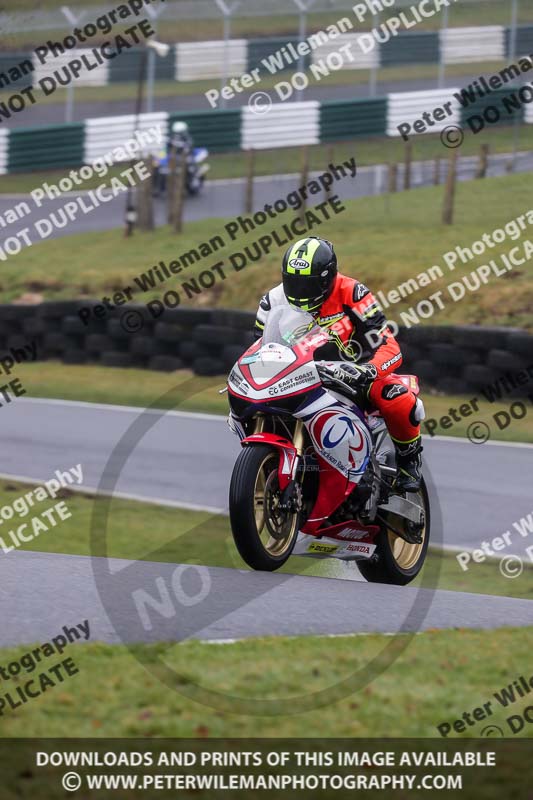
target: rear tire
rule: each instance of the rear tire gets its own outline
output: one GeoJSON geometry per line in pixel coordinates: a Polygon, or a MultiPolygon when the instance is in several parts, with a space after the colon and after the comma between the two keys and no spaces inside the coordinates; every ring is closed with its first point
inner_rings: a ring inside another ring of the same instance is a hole
{"type": "Polygon", "coordinates": [[[236,461],[230,482],[229,503],[230,520],[234,540],[241,557],[254,570],[273,571],[285,564],[291,554],[297,539],[299,530],[299,513],[280,512],[275,509],[280,493],[278,479],[279,452],[268,445],[251,445],[243,448],[236,461]]]}
{"type": "Polygon", "coordinates": [[[403,585],[410,583],[418,575],[422,568],[425,560],[429,543],[430,531],[430,510],[428,494],[424,480],[422,480],[420,492],[407,494],[408,498],[419,503],[423,507],[425,515],[425,525],[422,531],[423,540],[421,544],[410,544],[383,526],[375,540],[377,545],[375,553],[378,558],[374,561],[358,561],[359,569],[364,578],[369,582],[403,585]]]}

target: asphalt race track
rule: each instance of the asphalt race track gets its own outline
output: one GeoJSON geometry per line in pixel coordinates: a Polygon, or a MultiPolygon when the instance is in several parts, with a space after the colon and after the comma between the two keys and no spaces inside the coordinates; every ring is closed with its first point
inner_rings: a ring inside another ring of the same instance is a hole
{"type": "Polygon", "coordinates": [[[3,620],[0,636],[0,647],[23,642],[45,641],[58,633],[65,624],[73,625],[86,619],[91,623],[91,641],[122,642],[195,639],[224,641],[256,636],[314,634],[326,635],[373,632],[396,633],[448,627],[477,628],[531,625],[533,621],[533,601],[476,594],[398,587],[326,578],[247,572],[209,567],[211,592],[200,605],[183,610],[170,636],[161,635],[160,626],[149,632],[140,626],[131,601],[132,594],[140,585],[152,591],[157,579],[169,584],[175,565],[161,563],[112,560],[112,569],[118,571],[120,590],[98,593],[95,585],[91,558],[28,552],[9,554],[0,568],[3,620]],[[110,620],[110,615],[118,624],[119,636],[110,620]],[[123,579],[119,569],[129,570],[132,569],[123,579]],[[107,614],[112,601],[112,614],[107,614]]]}
{"type": "MultiPolygon", "coordinates": [[[[443,545],[451,547],[476,548],[483,539],[490,539],[507,530],[516,520],[532,511],[531,470],[533,446],[509,446],[502,444],[473,444],[468,441],[444,437],[433,440],[426,436],[424,441],[426,465],[436,486],[443,515],[443,545]]],[[[115,492],[189,507],[208,508],[219,514],[226,509],[230,474],[240,445],[229,430],[224,417],[178,412],[148,412],[144,417],[152,427],[134,448],[132,435],[126,448],[132,447],[132,452],[116,483],[115,492]]],[[[140,409],[22,398],[2,409],[0,424],[3,458],[2,473],[46,481],[58,469],[66,470],[81,462],[84,474],[83,487],[97,489],[107,460],[120,439],[141,413],[140,409]]]]}
{"type": "MultiPolygon", "coordinates": [[[[74,88],[73,122],[79,122],[88,118],[134,114],[135,102],[134,98],[94,101],[81,100],[84,90],[74,88]]],[[[16,128],[49,124],[54,125],[61,124],[65,117],[65,103],[38,103],[24,109],[23,113],[15,114],[4,123],[6,128],[16,128]]],[[[343,85],[321,84],[312,83],[302,95],[301,100],[314,101],[369,99],[369,86],[366,82],[343,85]]],[[[153,98],[153,111],[183,112],[200,111],[211,111],[211,106],[203,93],[189,95],[185,94],[153,98]]],[[[427,78],[392,80],[379,80],[379,71],[375,96],[381,97],[391,92],[410,92],[424,90],[436,90],[438,81],[434,78],[427,78]]],[[[455,89],[466,86],[479,77],[479,73],[469,74],[461,76],[445,76],[443,88],[455,89]]],[[[252,89],[239,94],[226,104],[226,110],[234,110],[247,104],[254,92],[262,88],[260,84],[252,89]]],[[[275,90],[267,89],[273,102],[281,102],[275,90]]],[[[214,78],[209,88],[219,88],[220,80],[214,78]]],[[[286,80],[287,74],[280,74],[280,80],[286,80]]],[[[294,101],[298,98],[296,93],[289,100],[294,101]]]]}
{"type": "MultiPolygon", "coordinates": [[[[209,180],[200,196],[186,199],[184,216],[185,222],[213,218],[226,218],[243,214],[245,209],[245,178],[209,180]]],[[[65,227],[54,227],[49,238],[114,229],[124,226],[126,194],[120,195],[94,207],[90,198],[86,198],[87,214],[79,208],[76,216],[65,227]]],[[[332,193],[342,200],[348,200],[385,193],[387,185],[387,165],[358,168],[356,178],[343,178],[333,184],[332,193]]],[[[301,176],[297,174],[258,176],[254,183],[254,211],[259,210],[279,199],[283,199],[301,185],[301,176]]],[[[68,193],[51,200],[45,199],[38,209],[30,199],[30,212],[22,217],[24,227],[30,227],[30,238],[34,245],[42,241],[34,227],[37,221],[46,219],[77,197],[84,197],[87,193],[68,193]]],[[[412,163],[412,188],[434,185],[434,161],[412,163]]],[[[491,155],[487,177],[508,175],[507,166],[512,156],[508,154],[491,155]]],[[[461,157],[459,161],[458,180],[470,180],[475,173],[478,161],[477,157],[461,157]]],[[[29,200],[27,195],[0,194],[0,216],[4,217],[8,211],[22,201],[29,200]]],[[[533,154],[524,152],[516,155],[514,172],[533,172],[533,154]]],[[[154,214],[156,226],[165,225],[167,221],[166,200],[157,197],[154,202],[154,214]]],[[[312,205],[317,205],[326,199],[323,193],[314,194],[312,205]]],[[[384,195],[384,214],[390,213],[388,206],[388,196],[384,195]]],[[[401,187],[403,171],[400,164],[398,182],[401,187]]],[[[444,180],[445,166],[443,162],[441,180],[444,180]]],[[[354,155],[357,160],[357,147],[354,145],[354,155]]],[[[448,152],[443,147],[443,160],[448,152]]],[[[311,172],[310,179],[320,174],[311,172]]],[[[274,218],[272,228],[278,224],[274,218]]]]}
{"type": "MultiPolygon", "coordinates": [[[[118,493],[175,505],[224,511],[231,468],[239,448],[222,417],[182,412],[147,412],[141,419],[139,409],[23,398],[1,409],[0,434],[3,445],[3,474],[41,481],[51,478],[55,471],[83,464],[85,490],[98,487],[108,458],[114,451],[127,459],[120,474],[109,476],[118,493]]],[[[243,572],[237,570],[209,568],[210,591],[206,599],[182,618],[178,638],[229,639],[258,635],[312,633],[328,634],[371,631],[395,632],[404,620],[418,590],[415,612],[408,614],[405,630],[441,627],[490,627],[533,624],[533,602],[474,594],[424,590],[365,584],[353,580],[354,567],[337,563],[338,575],[349,580],[243,572]],[[356,601],[357,615],[338,613],[356,601]],[[424,620],[424,601],[429,605],[424,620]]],[[[170,576],[177,565],[114,560],[110,571],[122,577],[110,596],[96,590],[95,574],[101,591],[106,559],[14,551],[0,561],[0,589],[4,621],[0,635],[0,645],[40,640],[70,619],[91,619],[93,628],[91,640],[117,641],[116,622],[118,617],[122,641],[150,640],[161,636],[160,630],[144,631],[131,619],[131,584],[152,586],[156,576],[170,576]],[[112,610],[113,626],[104,607],[112,610]]],[[[513,527],[512,523],[531,512],[531,446],[492,444],[475,445],[463,439],[425,439],[426,469],[437,489],[443,517],[443,546],[474,548],[513,527]]],[[[511,552],[524,555],[518,546],[511,552]]]]}

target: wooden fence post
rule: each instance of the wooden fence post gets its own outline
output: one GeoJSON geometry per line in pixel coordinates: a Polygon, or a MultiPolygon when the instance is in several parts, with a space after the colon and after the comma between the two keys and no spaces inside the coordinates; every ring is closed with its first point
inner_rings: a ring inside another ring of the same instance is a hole
{"type": "Polygon", "coordinates": [[[397,184],[398,166],[395,162],[393,163],[389,163],[388,168],[388,193],[395,193],[397,190],[397,184]]]}
{"type": "MultiPolygon", "coordinates": [[[[329,171],[329,165],[334,163],[334,146],[330,145],[328,148],[328,162],[326,168],[327,171],[329,171]]],[[[326,192],[326,199],[329,201],[333,195],[333,189],[332,185],[328,185],[326,192]]]]}
{"type": "Polygon", "coordinates": [[[175,233],[181,233],[183,229],[183,216],[185,201],[186,180],[187,170],[187,155],[185,150],[182,151],[177,159],[177,165],[176,182],[174,195],[173,214],[173,222],[175,233]]]}
{"type": "Polygon", "coordinates": [[[453,219],[457,164],[457,158],[458,156],[457,149],[453,149],[451,152],[448,164],[448,170],[445,188],[444,200],[442,216],[442,224],[449,225],[453,224],[453,219]]]}
{"type": "Polygon", "coordinates": [[[404,190],[407,190],[411,188],[411,176],[412,154],[412,144],[410,141],[406,143],[405,150],[404,182],[404,190]]]}
{"type": "Polygon", "coordinates": [[[440,157],[436,157],[434,163],[434,185],[439,185],[440,183],[441,161],[440,157]]]}
{"type": "MultiPolygon", "coordinates": [[[[302,164],[301,181],[300,185],[304,186],[308,183],[309,177],[309,149],[308,145],[304,145],[302,149],[302,164]]],[[[303,198],[302,205],[300,209],[300,218],[302,222],[305,222],[305,216],[307,208],[307,193],[305,198],[303,198]]]]}
{"type": "Polygon", "coordinates": [[[253,210],[253,191],[254,183],[255,161],[255,151],[253,148],[248,151],[247,162],[247,169],[245,191],[245,214],[251,214],[253,210]]]}
{"type": "Polygon", "coordinates": [[[151,158],[147,158],[138,163],[144,164],[144,169],[150,173],[150,177],[140,182],[137,187],[137,207],[138,213],[137,222],[139,230],[150,231],[154,229],[154,221],[153,198],[152,194],[153,190],[153,162],[151,158]]]}
{"type": "Polygon", "coordinates": [[[172,145],[169,150],[169,153],[167,165],[167,177],[166,181],[167,201],[167,221],[169,225],[173,224],[174,203],[176,184],[177,157],[175,147],[172,145]]]}
{"type": "Polygon", "coordinates": [[[486,144],[482,144],[480,150],[479,162],[478,167],[476,174],[477,179],[485,178],[487,172],[488,166],[488,162],[489,146],[486,144]]]}

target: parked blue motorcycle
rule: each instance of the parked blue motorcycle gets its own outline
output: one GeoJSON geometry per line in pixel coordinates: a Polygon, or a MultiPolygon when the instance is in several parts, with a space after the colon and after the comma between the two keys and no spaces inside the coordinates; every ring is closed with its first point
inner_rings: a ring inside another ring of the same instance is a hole
{"type": "Polygon", "coordinates": [[[174,122],[172,128],[172,132],[166,149],[155,157],[154,186],[156,196],[164,194],[166,190],[169,171],[169,158],[172,147],[179,158],[184,152],[186,161],[186,188],[188,195],[195,196],[202,190],[206,175],[210,168],[206,162],[210,152],[204,147],[195,148],[187,124],[183,122],[174,122]]]}

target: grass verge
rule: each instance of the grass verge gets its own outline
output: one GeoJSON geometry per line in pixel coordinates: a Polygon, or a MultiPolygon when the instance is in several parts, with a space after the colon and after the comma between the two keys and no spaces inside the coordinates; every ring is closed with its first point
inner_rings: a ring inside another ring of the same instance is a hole
{"type": "MultiPolygon", "coordinates": [[[[456,630],[427,632],[415,637],[393,665],[368,685],[360,685],[356,673],[391,642],[391,638],[379,635],[330,638],[311,637],[254,639],[227,645],[184,642],[169,649],[166,645],[139,645],[129,651],[126,647],[90,644],[68,649],[80,673],[58,687],[14,711],[7,711],[1,720],[3,737],[60,737],[74,733],[80,737],[276,737],[436,737],[438,724],[460,718],[463,712],[480,706],[520,674],[529,675],[533,628],[482,631],[456,630]],[[232,697],[248,699],[253,710],[253,698],[285,700],[287,713],[270,717],[238,714],[194,702],[189,698],[197,686],[219,692],[228,706],[232,697]],[[343,699],[301,714],[293,714],[292,698],[317,692],[353,676],[353,689],[347,689],[343,699]],[[154,674],[162,660],[177,673],[174,691],[158,681],[154,674]],[[148,670],[139,665],[141,657],[148,670]]],[[[507,715],[516,714],[528,704],[527,696],[506,709],[496,707],[488,722],[504,727],[507,715]]],[[[28,646],[0,650],[0,663],[5,664],[28,652],[28,646]]],[[[476,737],[487,722],[478,722],[461,736],[476,737]]]]}
{"type": "MultiPolygon", "coordinates": [[[[442,187],[431,187],[389,195],[368,197],[346,202],[338,214],[329,213],[329,222],[317,214],[307,222],[312,233],[335,241],[341,271],[385,292],[413,278],[417,287],[385,311],[401,324],[401,313],[442,289],[444,306],[429,317],[430,324],[490,324],[531,328],[533,298],[533,263],[530,259],[500,277],[493,276],[475,292],[468,291],[463,302],[454,302],[447,289],[448,283],[460,281],[479,266],[520,244],[519,254],[523,254],[522,241],[527,238],[527,228],[519,242],[509,239],[463,264],[459,259],[452,273],[444,262],[444,254],[458,247],[468,247],[488,233],[531,209],[531,181],[527,173],[457,184],[454,225],[441,225],[442,187]],[[427,271],[433,264],[443,273],[428,284],[427,271]]],[[[40,242],[5,261],[2,268],[1,288],[7,303],[27,292],[39,292],[46,298],[99,297],[129,286],[134,288],[133,301],[144,302],[162,296],[167,289],[180,290],[181,304],[256,309],[259,297],[279,282],[280,245],[266,253],[257,241],[271,230],[289,242],[284,226],[294,221],[295,213],[292,209],[263,226],[232,240],[225,228],[226,220],[204,220],[190,224],[179,238],[168,226],[125,239],[121,230],[82,234],[40,242]],[[160,261],[171,262],[195,249],[198,259],[192,266],[189,254],[177,278],[142,293],[133,279],[160,261]],[[200,273],[222,261],[222,271],[212,288],[199,295],[189,288],[200,273]],[[237,271],[231,257],[243,252],[244,262],[239,258],[237,271]],[[201,258],[199,250],[212,254],[201,258]]]]}
{"type": "MultiPolygon", "coordinates": [[[[332,161],[336,164],[355,156],[359,167],[388,163],[401,163],[405,158],[405,144],[401,137],[373,137],[344,142],[336,142],[329,145],[318,145],[309,147],[309,161],[312,170],[325,170],[332,161]]],[[[487,144],[491,154],[511,152],[515,146],[521,150],[527,151],[533,147],[533,125],[520,125],[517,129],[516,146],[514,140],[514,129],[509,127],[501,127],[483,131],[481,135],[475,136],[468,128],[465,132],[465,137],[460,152],[460,156],[475,156],[479,154],[481,144],[487,144]]],[[[260,150],[255,152],[255,174],[261,175],[291,173],[298,172],[301,166],[301,148],[281,148],[276,150],[260,150]]],[[[236,153],[218,154],[210,156],[211,169],[210,178],[236,178],[244,176],[247,171],[246,154],[241,151],[236,153]]],[[[414,161],[428,161],[438,159],[447,159],[448,153],[443,147],[440,136],[428,134],[418,136],[411,139],[413,157],[414,161]]]]}
{"type": "MultiPolygon", "coordinates": [[[[95,642],[67,650],[79,673],[21,708],[4,710],[0,723],[1,737],[62,737],[74,732],[81,737],[256,737],[261,736],[436,737],[436,726],[486,702],[494,693],[526,671],[533,641],[533,628],[474,631],[461,629],[459,619],[457,630],[429,631],[414,637],[404,651],[405,638],[379,635],[324,637],[259,638],[228,644],[189,642],[114,647],[95,642]],[[306,712],[295,715],[294,698],[322,692],[344,680],[348,685],[340,700],[320,707],[319,700],[306,712]],[[391,645],[398,658],[370,684],[356,675],[391,645]],[[281,700],[288,712],[272,716],[253,716],[257,700],[281,700]],[[176,674],[171,689],[156,678],[162,662],[176,674]],[[216,692],[223,701],[205,702],[205,692],[216,692]],[[235,698],[246,701],[247,712],[237,708],[235,698]],[[514,653],[510,668],[508,653],[514,653]]],[[[174,563],[193,563],[242,568],[229,535],[226,518],[113,499],[106,547],[89,545],[90,519],[95,499],[65,491],[61,498],[73,516],[24,547],[41,551],[101,555],[174,563]]],[[[531,568],[509,586],[492,561],[474,565],[467,573],[462,572],[451,554],[430,552],[427,565],[441,559],[439,588],[499,593],[531,599],[531,568]]],[[[6,505],[30,489],[27,485],[3,479],[0,483],[0,505],[6,505]]],[[[321,566],[335,563],[331,560],[320,562],[294,558],[286,572],[319,575],[321,566]]],[[[6,665],[33,649],[27,645],[0,649],[0,665],[6,665]]],[[[489,722],[504,725],[509,712],[497,707],[489,722]]],[[[3,693],[16,688],[26,677],[22,674],[3,686],[3,693]]],[[[479,736],[480,724],[467,729],[465,736],[479,736]]],[[[515,715],[528,702],[526,698],[512,705],[515,715]]],[[[48,502],[37,505],[32,513],[39,513],[48,502]]]]}
{"type": "MultiPolygon", "coordinates": [[[[426,632],[415,637],[403,652],[404,637],[395,637],[393,646],[399,658],[369,685],[356,674],[392,644],[389,636],[259,638],[228,644],[203,644],[192,640],[173,645],[110,646],[95,642],[68,650],[79,674],[17,710],[6,709],[0,720],[0,737],[62,737],[74,732],[80,737],[247,737],[260,736],[433,737],[439,723],[459,718],[464,710],[479,706],[527,669],[533,640],[533,628],[472,631],[460,628],[461,619],[456,630],[426,632]],[[323,691],[341,681],[349,681],[343,699],[294,715],[293,698],[323,691]],[[253,717],[255,698],[282,700],[288,714],[253,717]],[[171,689],[156,678],[162,662],[177,674],[171,689]],[[222,704],[202,704],[198,688],[222,695],[222,704]],[[234,697],[249,701],[249,713],[235,713],[234,697]],[[514,653],[511,668],[508,653],[514,653]]],[[[169,562],[186,562],[242,568],[229,537],[227,519],[129,501],[113,500],[107,548],[110,556],[169,562]]],[[[442,559],[439,588],[502,593],[531,599],[530,568],[510,588],[491,561],[479,564],[463,574],[451,555],[430,552],[427,562],[442,559]]],[[[94,499],[66,492],[62,498],[73,516],[55,529],[41,534],[30,547],[47,552],[89,553],[89,525],[94,499]]],[[[3,479],[0,486],[0,504],[10,503],[30,487],[3,479]]],[[[289,573],[318,574],[321,566],[335,563],[308,561],[294,558],[289,573]]],[[[19,659],[32,648],[26,645],[0,649],[0,665],[19,659]]],[[[489,722],[502,725],[509,712],[499,709],[489,722]]],[[[480,725],[467,729],[465,736],[479,736],[480,725]]],[[[2,691],[13,690],[25,677],[21,675],[2,691]]],[[[512,713],[518,713],[528,698],[513,704],[512,713]]],[[[103,554],[103,548],[96,546],[93,555],[103,554]]]]}

